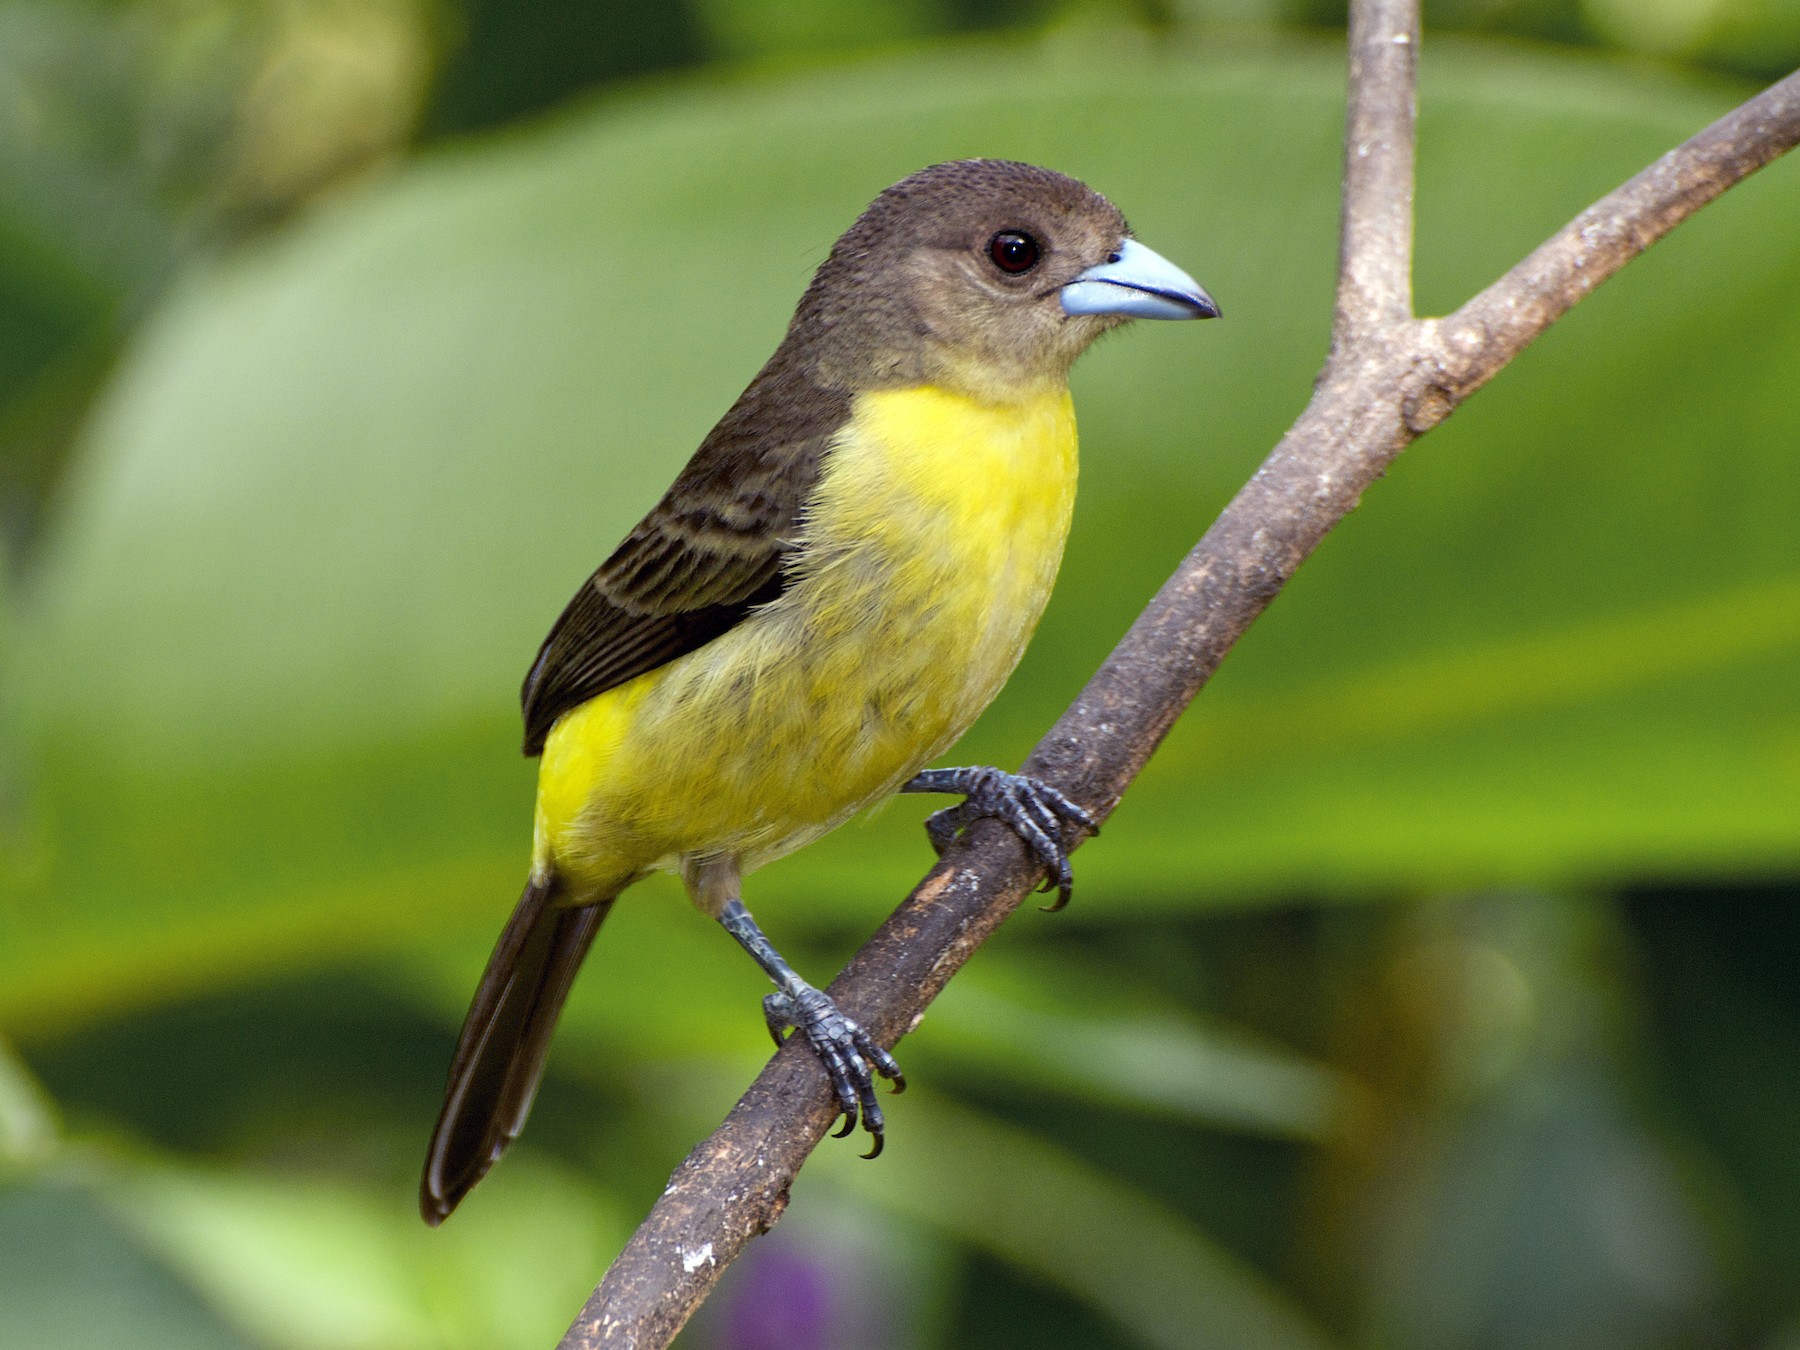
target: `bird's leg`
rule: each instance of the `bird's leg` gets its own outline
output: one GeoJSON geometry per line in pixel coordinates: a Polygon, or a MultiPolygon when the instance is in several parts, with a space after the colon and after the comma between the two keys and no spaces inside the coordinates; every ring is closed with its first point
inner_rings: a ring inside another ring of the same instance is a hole
{"type": "Polygon", "coordinates": [[[1085,809],[1051,786],[1030,776],[1011,774],[990,766],[925,770],[898,789],[905,793],[965,793],[964,802],[936,812],[925,821],[931,844],[940,856],[967,826],[984,816],[1002,820],[1016,832],[1048,871],[1043,889],[1057,888],[1058,900],[1045,909],[1059,910],[1068,904],[1072,893],[1072,867],[1062,840],[1063,823],[1068,821],[1097,836],[1100,826],[1085,809]]]}
{"type": "Polygon", "coordinates": [[[835,1135],[840,1138],[854,1131],[859,1121],[873,1140],[866,1158],[878,1157],[884,1145],[884,1119],[875,1090],[876,1075],[892,1081],[895,1093],[904,1090],[905,1080],[897,1062],[862,1026],[844,1014],[828,995],[801,979],[767,939],[739,898],[733,896],[718,910],[718,920],[776,984],[778,992],[764,997],[763,1008],[770,1034],[779,1047],[789,1027],[802,1032],[821,1061],[834,1090],[844,1123],[835,1135]]]}

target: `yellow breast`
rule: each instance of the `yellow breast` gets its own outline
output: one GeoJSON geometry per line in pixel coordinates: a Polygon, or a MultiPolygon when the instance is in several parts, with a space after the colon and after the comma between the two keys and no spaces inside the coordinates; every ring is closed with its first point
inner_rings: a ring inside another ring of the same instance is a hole
{"type": "Polygon", "coordinates": [[[1076,480],[1077,446],[1072,404],[1062,387],[1024,403],[988,404],[932,387],[862,395],[830,455],[803,521],[796,574],[786,593],[714,642],[575,709],[558,722],[546,746],[539,785],[539,850],[599,892],[690,853],[737,853],[750,867],[798,847],[894,789],[950,746],[996,694],[1023,652],[1051,590],[1068,529],[1076,480]]]}

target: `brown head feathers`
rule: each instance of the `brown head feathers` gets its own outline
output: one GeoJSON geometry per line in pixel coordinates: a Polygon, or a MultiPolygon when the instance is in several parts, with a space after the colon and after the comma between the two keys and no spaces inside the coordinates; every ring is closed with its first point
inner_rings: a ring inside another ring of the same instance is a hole
{"type": "Polygon", "coordinates": [[[883,191],[836,243],[797,307],[785,346],[799,347],[819,382],[851,390],[933,383],[996,399],[1032,392],[1063,379],[1076,356],[1117,319],[1066,315],[1058,303],[1058,290],[1085,269],[1105,262],[1131,234],[1124,216],[1105,198],[1073,178],[1036,166],[1004,160],[964,160],[923,168],[883,191]]]}

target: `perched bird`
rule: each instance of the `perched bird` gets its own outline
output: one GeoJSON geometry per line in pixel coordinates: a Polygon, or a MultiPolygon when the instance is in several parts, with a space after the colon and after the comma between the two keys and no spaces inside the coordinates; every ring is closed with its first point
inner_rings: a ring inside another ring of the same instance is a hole
{"type": "Polygon", "coordinates": [[[1219,311],[1195,280],[1133,238],[1123,215],[1075,179],[1023,163],[977,159],[930,166],[885,190],[837,242],[809,285],[779,347],[650,512],[580,589],[550,630],[522,686],[526,754],[541,756],[530,879],[477,987],[456,1051],[420,1186],[425,1221],[439,1224],[519,1133],[544,1068],[552,1028],[579,966],[617,896],[653,870],[678,870],[694,903],[736,938],[777,987],[764,1003],[771,1034],[798,1028],[824,1063],[849,1134],[861,1119],[878,1154],[884,1136],[875,1078],[905,1084],[893,1057],[782,959],[742,904],[741,878],[897,791],[965,794],[927,823],[939,852],[975,818],[1001,817],[1027,841],[1066,901],[1071,883],[1063,827],[1095,828],[1085,811],[1043,782],[989,768],[921,770],[964,732],[1013,671],[1046,603],[1060,562],[1076,489],[1077,436],[1067,377],[1073,361],[1101,333],[1131,318],[1203,319],[1219,311]]]}

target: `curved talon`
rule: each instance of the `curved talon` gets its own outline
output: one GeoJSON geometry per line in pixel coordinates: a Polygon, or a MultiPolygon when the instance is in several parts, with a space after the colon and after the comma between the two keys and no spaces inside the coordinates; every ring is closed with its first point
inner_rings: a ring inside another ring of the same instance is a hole
{"type": "Polygon", "coordinates": [[[904,1092],[907,1085],[905,1077],[898,1064],[891,1055],[871,1038],[866,1046],[860,1047],[878,1075],[890,1081],[892,1085],[891,1091],[894,1096],[904,1092]]]}
{"type": "Polygon", "coordinates": [[[862,1026],[843,1014],[825,993],[803,984],[794,993],[773,993],[764,999],[765,1018],[778,1044],[784,1042],[781,1033],[791,1027],[803,1032],[824,1069],[835,1097],[842,1126],[832,1132],[832,1137],[843,1138],[861,1126],[872,1138],[872,1149],[864,1158],[877,1157],[883,1149],[885,1120],[877,1098],[876,1077],[892,1080],[896,1092],[904,1090],[905,1080],[896,1061],[862,1026]]]}

